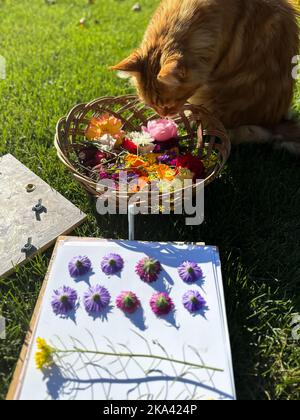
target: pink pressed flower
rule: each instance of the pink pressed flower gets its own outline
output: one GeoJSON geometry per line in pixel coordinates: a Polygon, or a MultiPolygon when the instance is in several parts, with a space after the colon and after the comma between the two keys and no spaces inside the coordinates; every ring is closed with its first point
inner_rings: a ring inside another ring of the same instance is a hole
{"type": "Polygon", "coordinates": [[[155,314],[159,316],[166,315],[171,312],[174,308],[174,304],[171,298],[164,292],[160,293],[156,293],[151,297],[150,304],[152,310],[155,314]]]}
{"type": "Polygon", "coordinates": [[[167,141],[178,136],[178,129],[177,125],[174,121],[166,119],[162,119],[160,120],[153,120],[148,122],[147,127],[143,127],[143,131],[144,131],[150,134],[156,141],[160,141],[162,142],[167,141]]]}
{"type": "Polygon", "coordinates": [[[125,291],[120,294],[116,299],[116,306],[120,309],[126,313],[131,314],[135,312],[141,305],[140,301],[134,293],[129,291],[125,291]]]}
{"type": "Polygon", "coordinates": [[[145,257],[138,262],[135,268],[136,273],[138,274],[141,279],[142,280],[148,283],[151,283],[156,281],[162,269],[161,265],[159,261],[149,257],[145,257]]]}

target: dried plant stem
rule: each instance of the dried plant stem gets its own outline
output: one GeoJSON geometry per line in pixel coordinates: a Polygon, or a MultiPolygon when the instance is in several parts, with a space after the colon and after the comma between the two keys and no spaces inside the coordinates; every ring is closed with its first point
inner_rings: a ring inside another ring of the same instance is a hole
{"type": "Polygon", "coordinates": [[[188,362],[181,360],[155,355],[145,354],[123,353],[113,352],[109,352],[86,350],[78,348],[74,348],[73,350],[63,350],[55,349],[55,354],[69,354],[76,353],[89,354],[107,356],[111,356],[129,358],[145,358],[157,360],[170,362],[195,368],[201,369],[205,369],[210,370],[216,372],[222,372],[224,370],[213,367],[188,362]]]}

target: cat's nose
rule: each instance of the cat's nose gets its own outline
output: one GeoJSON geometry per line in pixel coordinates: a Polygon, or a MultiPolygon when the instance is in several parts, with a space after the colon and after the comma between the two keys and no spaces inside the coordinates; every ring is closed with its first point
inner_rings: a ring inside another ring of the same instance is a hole
{"type": "Polygon", "coordinates": [[[176,113],[174,109],[175,108],[167,107],[163,107],[159,109],[158,112],[160,116],[165,117],[175,115],[176,113]]]}

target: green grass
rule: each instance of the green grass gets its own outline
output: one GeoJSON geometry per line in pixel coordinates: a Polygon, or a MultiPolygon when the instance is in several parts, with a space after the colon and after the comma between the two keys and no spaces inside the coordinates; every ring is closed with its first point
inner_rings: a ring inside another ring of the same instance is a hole
{"type": "MultiPolygon", "coordinates": [[[[299,159],[268,147],[246,146],[234,150],[223,177],[206,190],[206,222],[200,227],[185,227],[184,217],[148,216],[138,218],[137,237],[143,240],[173,240],[202,241],[219,246],[222,258],[227,307],[238,396],[242,399],[300,399],[300,344],[292,343],[290,322],[294,313],[300,312],[300,216],[299,159]]],[[[117,95],[131,92],[131,87],[107,70],[108,66],[117,62],[139,43],[148,20],[159,0],[141,0],[143,8],[141,14],[130,11],[135,0],[95,0],[94,5],[88,5],[87,0],[58,0],[51,6],[41,0],[0,0],[0,54],[7,59],[7,80],[0,80],[0,155],[10,152],[89,215],[88,222],[74,233],[79,235],[127,238],[127,224],[125,216],[97,217],[94,206],[57,159],[53,144],[56,121],[74,105],[104,95],[117,95]],[[81,28],[78,21],[86,16],[86,26],[81,28]]],[[[5,397],[51,254],[50,251],[34,259],[9,278],[0,280],[0,311],[8,320],[7,340],[0,342],[0,399],[5,397]]]]}

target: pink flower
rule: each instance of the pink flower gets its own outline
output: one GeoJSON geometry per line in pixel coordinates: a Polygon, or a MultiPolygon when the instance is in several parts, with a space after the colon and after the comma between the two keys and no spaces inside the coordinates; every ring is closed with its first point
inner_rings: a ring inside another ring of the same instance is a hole
{"type": "Polygon", "coordinates": [[[178,129],[177,125],[174,121],[166,119],[163,119],[159,120],[153,120],[148,122],[147,127],[143,127],[143,131],[148,133],[157,141],[162,142],[170,140],[170,139],[178,137],[178,129]]]}
{"type": "Polygon", "coordinates": [[[135,293],[128,291],[129,292],[123,291],[116,299],[116,303],[117,307],[125,312],[125,313],[132,314],[141,306],[140,300],[138,298],[135,293]]]}
{"type": "Polygon", "coordinates": [[[174,308],[174,304],[171,298],[164,292],[161,293],[159,292],[154,294],[153,295],[150,300],[150,305],[153,312],[158,316],[166,315],[170,313],[174,308]]]}

